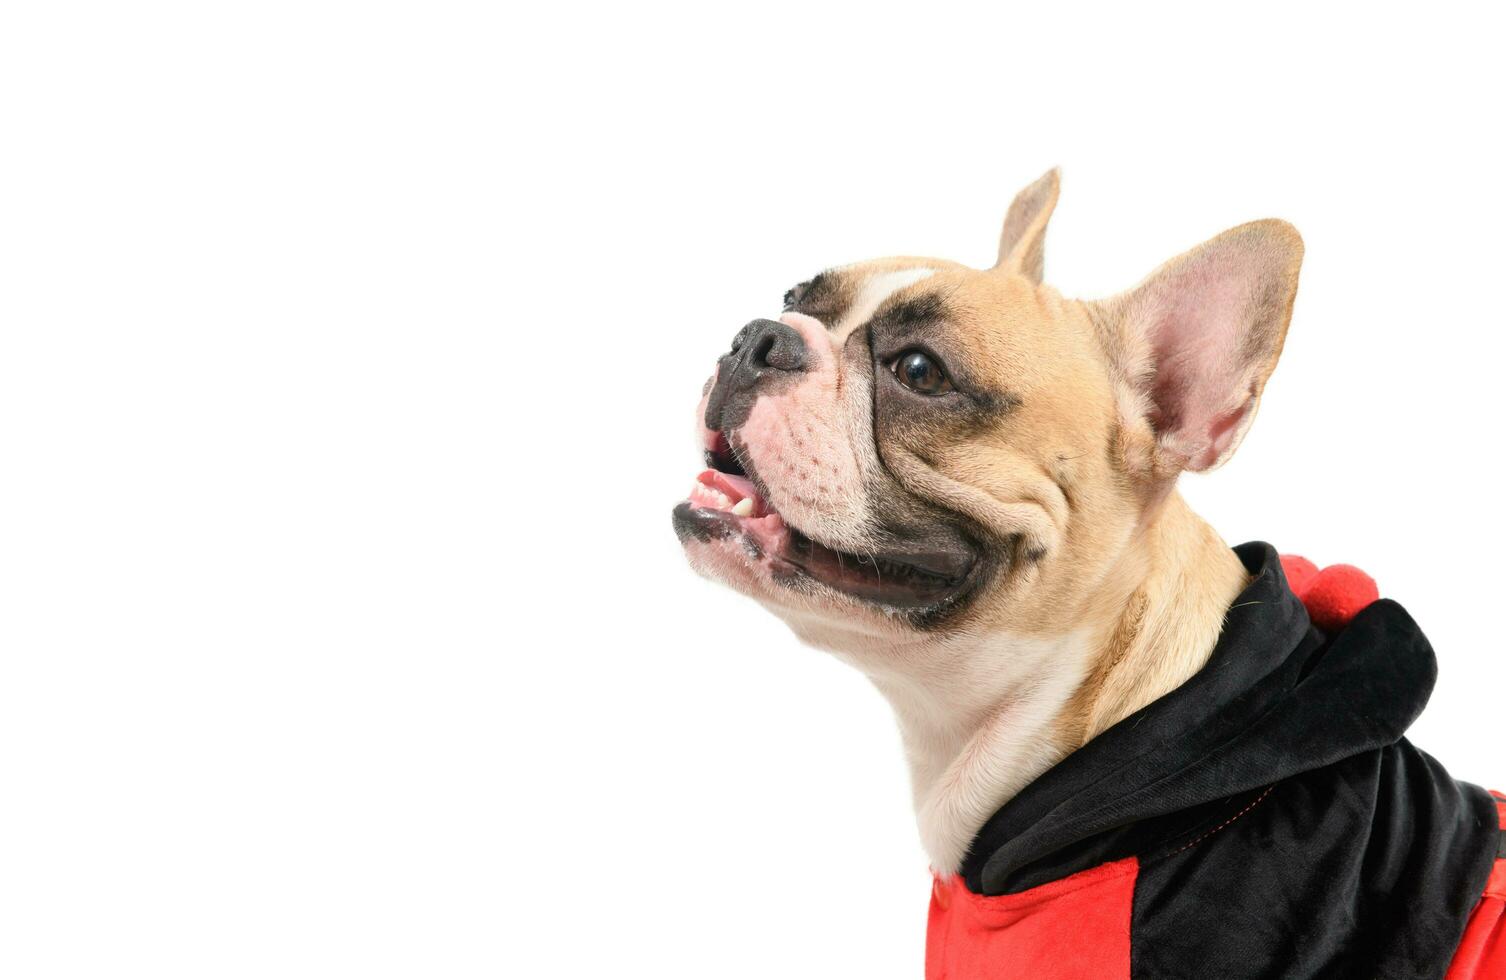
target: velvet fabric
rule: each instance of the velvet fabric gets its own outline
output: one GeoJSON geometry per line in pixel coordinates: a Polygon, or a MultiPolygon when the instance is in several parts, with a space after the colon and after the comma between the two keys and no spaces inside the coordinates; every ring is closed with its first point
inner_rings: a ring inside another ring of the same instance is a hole
{"type": "Polygon", "coordinates": [[[1472,915],[1444,980],[1499,980],[1506,977],[1506,796],[1493,792],[1503,830],[1503,844],[1481,897],[1472,915]]]}
{"type": "MultiPolygon", "coordinates": [[[[1375,601],[1332,636],[1317,630],[1288,586],[1275,550],[1259,542],[1235,549],[1254,580],[1229,610],[1222,636],[1206,667],[1180,687],[1107,731],[1048,771],[1000,809],[981,829],[962,868],[962,887],[976,897],[1018,895],[1105,864],[1136,860],[1130,917],[1130,976],[1137,978],[1443,978],[1492,871],[1500,840],[1496,803],[1484,789],[1459,782],[1403,737],[1431,693],[1437,669],[1431,647],[1409,615],[1393,601],[1375,601]]],[[[956,978],[1013,974],[1002,972],[949,972],[956,978]]],[[[1482,735],[1498,727],[1481,718],[1482,735]]]]}

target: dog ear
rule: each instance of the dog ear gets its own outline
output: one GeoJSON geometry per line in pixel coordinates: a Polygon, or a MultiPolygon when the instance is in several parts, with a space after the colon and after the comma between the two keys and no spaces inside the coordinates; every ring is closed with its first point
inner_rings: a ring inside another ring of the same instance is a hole
{"type": "Polygon", "coordinates": [[[1008,211],[1000,238],[996,270],[1017,273],[1038,284],[1043,277],[1045,231],[1059,195],[1060,175],[1058,168],[1054,168],[1017,194],[1008,211]]]}
{"type": "Polygon", "coordinates": [[[1116,298],[1090,305],[1090,313],[1103,331],[1131,399],[1124,413],[1148,422],[1153,438],[1151,464],[1154,475],[1172,477],[1180,470],[1206,471],[1221,465],[1233,454],[1255,415],[1262,392],[1282,350],[1293,307],[1303,253],[1302,238],[1289,223],[1266,219],[1233,228],[1160,267],[1136,288],[1116,298]]]}

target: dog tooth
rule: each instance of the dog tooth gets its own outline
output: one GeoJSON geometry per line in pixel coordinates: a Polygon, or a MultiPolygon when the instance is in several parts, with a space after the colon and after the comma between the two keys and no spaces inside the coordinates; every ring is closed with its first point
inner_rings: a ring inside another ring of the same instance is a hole
{"type": "Polygon", "coordinates": [[[749,497],[745,497],[737,502],[731,509],[731,514],[741,517],[746,517],[751,516],[753,509],[753,500],[749,497]]]}

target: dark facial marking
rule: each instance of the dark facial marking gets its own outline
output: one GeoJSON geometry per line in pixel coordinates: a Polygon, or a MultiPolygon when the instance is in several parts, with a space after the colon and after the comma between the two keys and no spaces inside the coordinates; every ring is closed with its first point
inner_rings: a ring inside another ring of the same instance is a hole
{"type": "Polygon", "coordinates": [[[879,467],[866,490],[869,499],[883,503],[877,516],[885,542],[878,552],[902,553],[907,549],[971,555],[974,562],[963,587],[932,607],[905,611],[901,616],[916,630],[945,632],[964,618],[974,599],[1007,565],[1022,560],[1015,542],[1000,542],[970,519],[911,492],[894,467],[896,453],[916,457],[911,465],[934,466],[932,449],[939,449],[997,422],[999,414],[1017,405],[1015,397],[980,385],[947,334],[959,320],[943,294],[935,291],[896,300],[882,307],[863,329],[854,330],[842,352],[853,370],[865,367],[873,372],[874,440],[879,467]],[[918,348],[935,357],[957,384],[957,390],[929,396],[904,389],[888,366],[896,355],[918,348]]]}
{"type": "Polygon", "coordinates": [[[881,321],[885,327],[896,332],[903,332],[918,327],[938,324],[947,319],[948,312],[945,303],[939,293],[932,292],[897,301],[876,313],[873,322],[881,321]]]}
{"type": "MultiPolygon", "coordinates": [[[[881,308],[868,323],[874,355],[885,369],[904,355],[918,349],[938,365],[956,391],[930,392],[937,397],[935,405],[924,409],[928,414],[933,409],[956,421],[978,426],[1018,406],[1018,398],[979,382],[977,374],[949,341],[950,325],[958,319],[939,292],[930,292],[896,301],[881,308]]],[[[882,384],[876,384],[876,392],[882,391],[882,384]]]]}
{"type": "Polygon", "coordinates": [[[814,317],[830,328],[838,322],[852,301],[852,287],[841,273],[826,271],[790,289],[784,296],[784,311],[797,312],[814,317]]]}

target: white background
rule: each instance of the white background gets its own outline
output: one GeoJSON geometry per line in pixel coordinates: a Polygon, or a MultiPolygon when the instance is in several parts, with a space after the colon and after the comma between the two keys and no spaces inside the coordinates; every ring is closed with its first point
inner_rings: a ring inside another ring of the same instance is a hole
{"type": "Polygon", "coordinates": [[[986,264],[1014,190],[1061,163],[1065,188],[1048,243],[1048,278],[1070,295],[1104,296],[1225,226],[1269,215],[1294,221],[1309,247],[1290,342],[1255,428],[1233,464],[1185,490],[1231,542],[1260,537],[1320,561],[1360,563],[1419,618],[1440,651],[1442,680],[1414,737],[1467,780],[1506,784],[1499,706],[1506,671],[1498,622],[1505,196],[1499,6],[1245,5],[883,5],[12,4],[0,20],[0,973],[8,977],[917,977],[929,887],[888,709],[860,677],[795,643],[771,616],[685,570],[668,518],[698,468],[690,436],[699,386],[738,325],[774,311],[786,286],[829,264],[906,251],[986,264]]]}

